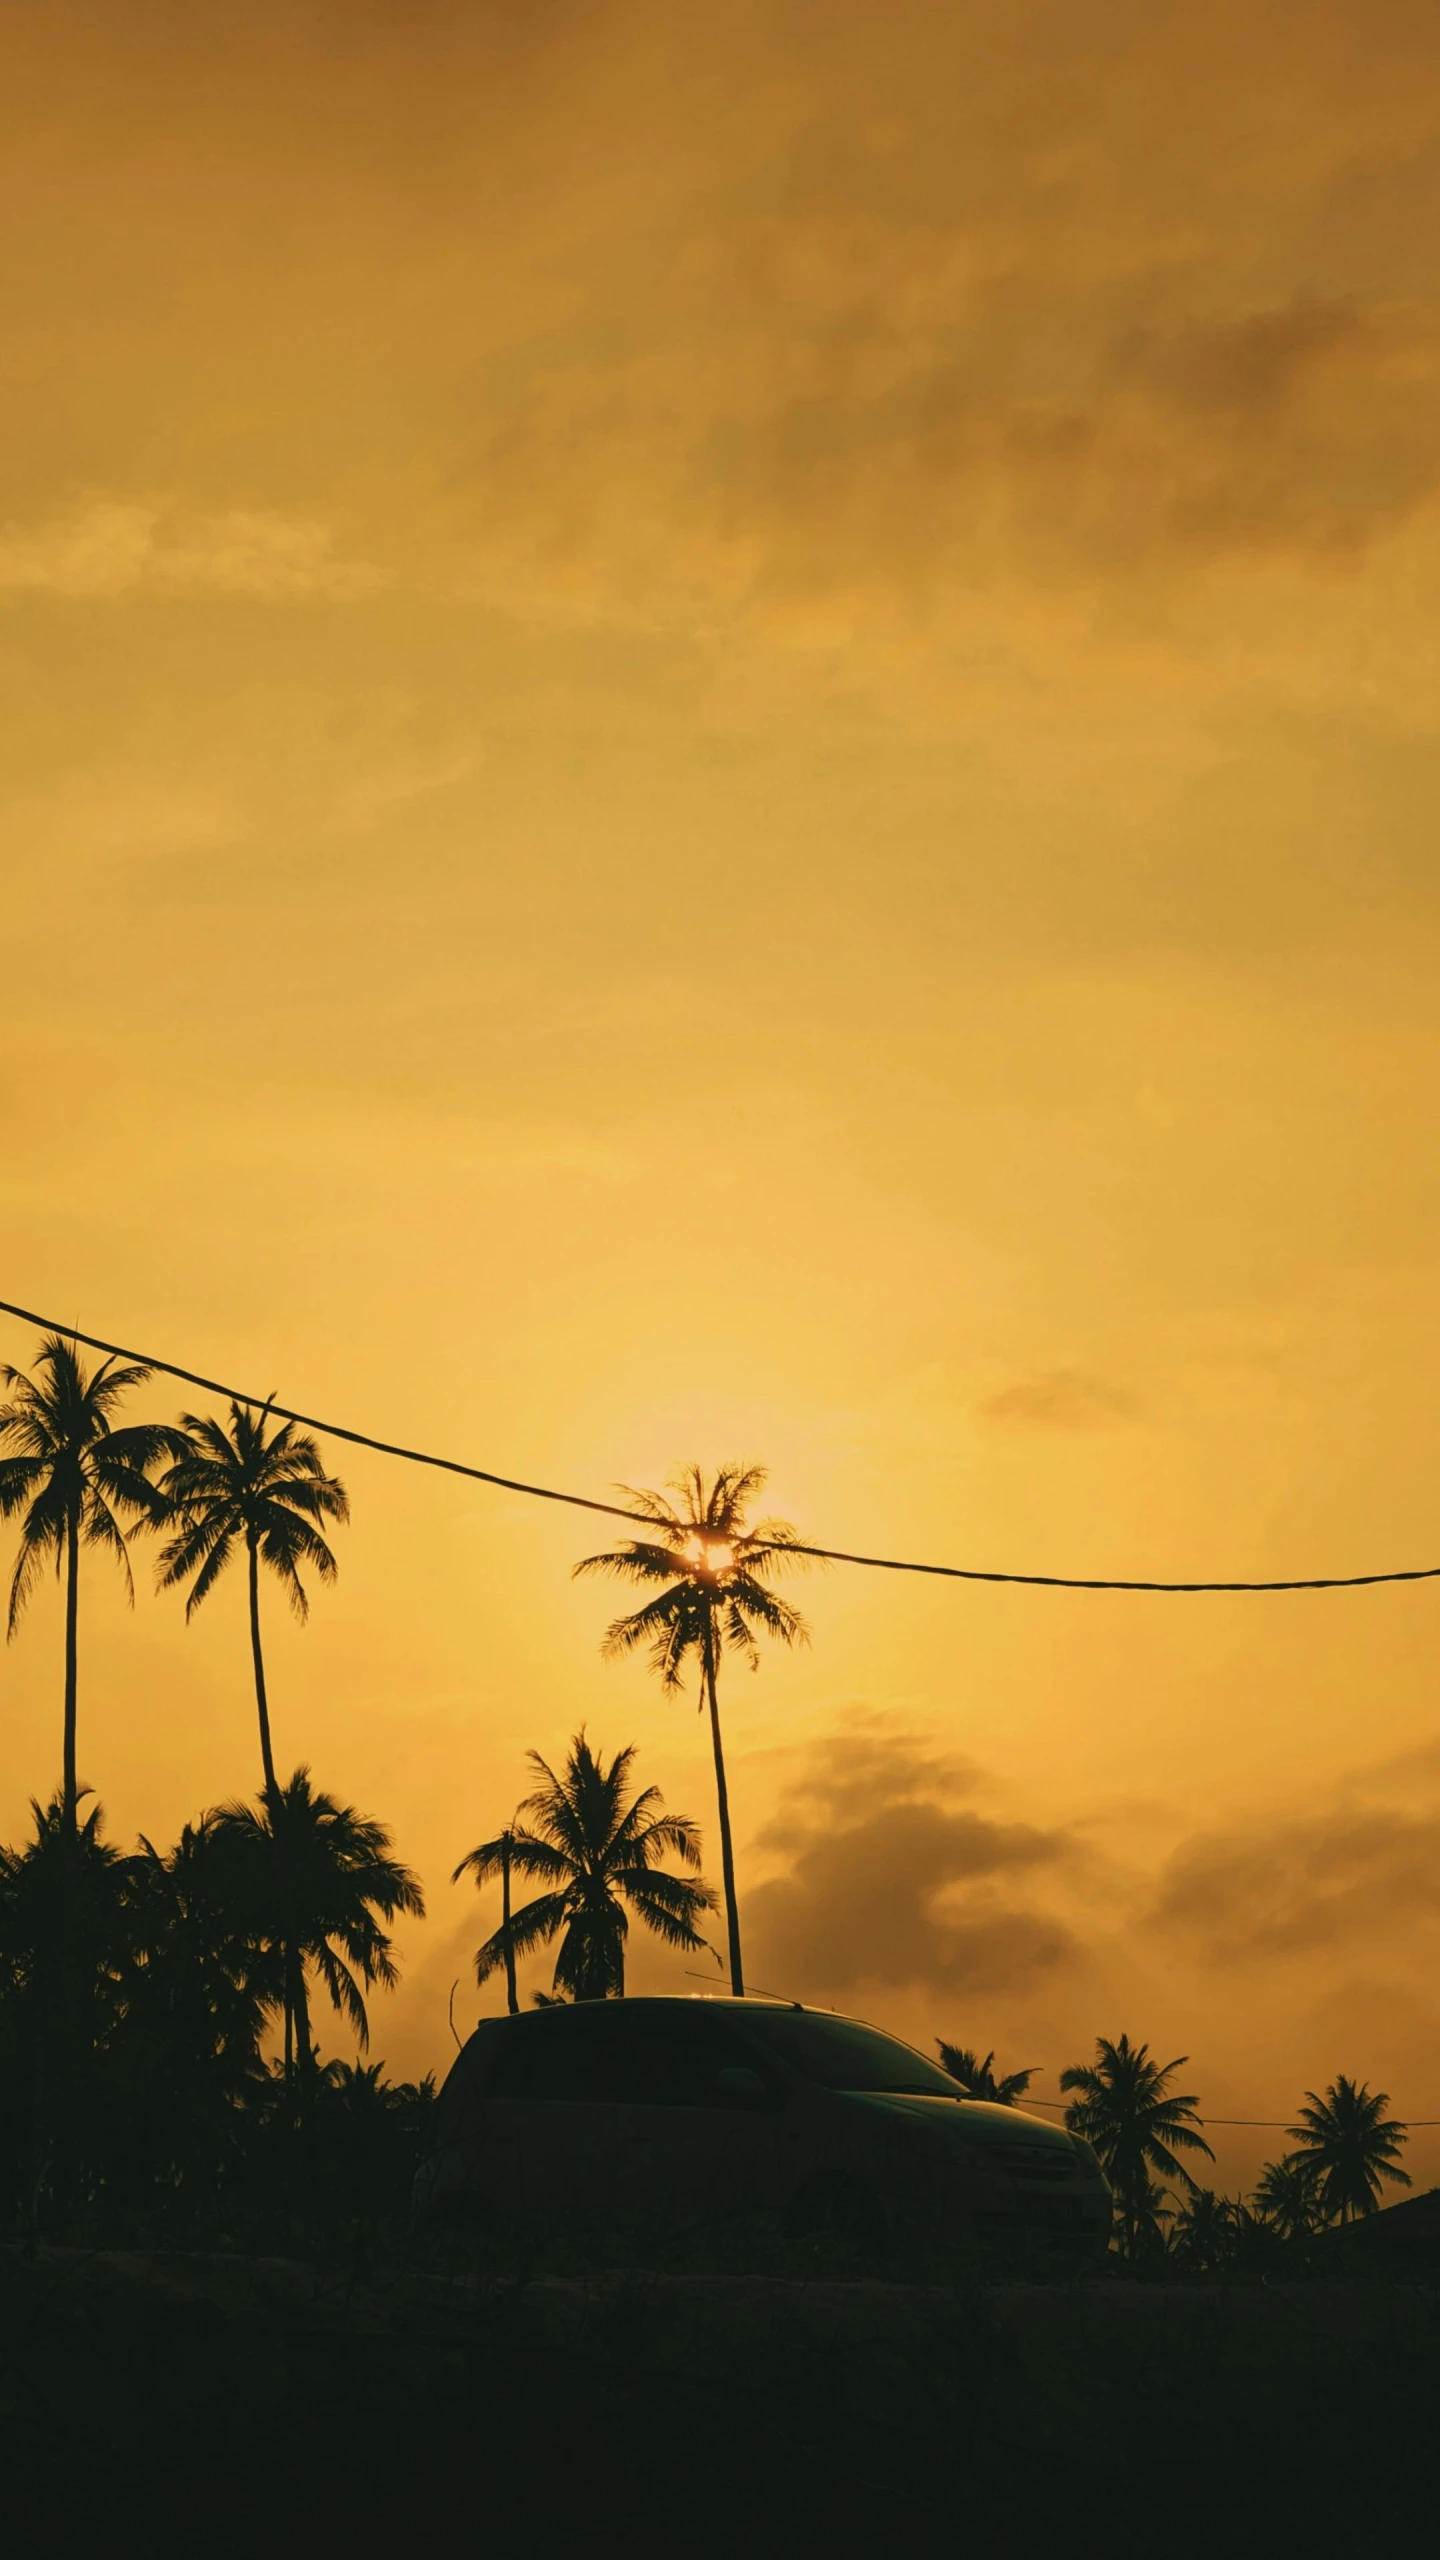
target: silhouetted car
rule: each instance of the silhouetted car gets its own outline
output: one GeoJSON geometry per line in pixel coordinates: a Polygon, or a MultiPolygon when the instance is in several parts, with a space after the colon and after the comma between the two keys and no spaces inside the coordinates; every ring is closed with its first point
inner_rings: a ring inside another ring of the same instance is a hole
{"type": "Polygon", "coordinates": [[[754,2000],[638,1997],[552,2008],[482,2022],[455,2062],[439,2099],[436,2148],[417,2179],[416,2204],[425,2214],[457,2209],[500,2228],[592,2218],[690,2224],[757,2214],[935,2240],[1039,2230],[1081,2250],[1104,2248],[1111,2228],[1111,2198],[1094,2151],[1078,2136],[1016,2108],[969,2100],[939,2066],[891,2036],[841,2015],[754,2000]]]}

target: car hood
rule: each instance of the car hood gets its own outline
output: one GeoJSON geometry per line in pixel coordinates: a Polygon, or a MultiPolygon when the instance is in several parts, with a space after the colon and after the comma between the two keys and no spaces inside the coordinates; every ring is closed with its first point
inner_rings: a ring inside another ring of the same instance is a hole
{"type": "Polygon", "coordinates": [[[992,2145],[1042,2145],[1074,2159],[1076,2146],[1063,2128],[1016,2108],[987,2102],[958,2101],[915,2094],[858,2092],[848,2094],[851,2102],[891,2119],[902,2118],[922,2122],[944,2139],[955,2139],[974,2150],[992,2145]]]}

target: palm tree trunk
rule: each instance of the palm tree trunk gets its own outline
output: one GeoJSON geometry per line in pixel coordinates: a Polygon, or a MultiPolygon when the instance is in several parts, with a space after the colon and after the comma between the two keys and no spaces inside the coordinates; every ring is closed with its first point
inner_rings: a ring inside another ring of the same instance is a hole
{"type": "Polygon", "coordinates": [[[258,1551],[255,1537],[251,1531],[248,1540],[250,1630],[265,1793],[273,1814],[279,1793],[273,1755],[260,1629],[259,1604],[258,1551]]]}
{"type": "Polygon", "coordinates": [[[293,1998],[296,2036],[297,2079],[303,2102],[308,2093],[315,2060],[308,2019],[308,1996],[305,1979],[305,1961],[303,1953],[296,1957],[293,1998]]]}
{"type": "Polygon", "coordinates": [[[728,1941],[731,1996],[744,1996],[743,1970],[727,1786],[718,1705],[713,1621],[707,1619],[704,1652],[704,1675],[714,1757],[723,1882],[728,1941]]]}
{"type": "Polygon", "coordinates": [[[508,1833],[502,1837],[501,1855],[502,1877],[502,1922],[505,1938],[505,1967],[508,2013],[513,2016],[519,2013],[514,1952],[509,1933],[511,1920],[511,1872],[510,1839],[508,1833]]]}
{"type": "Polygon", "coordinates": [[[62,1799],[63,1823],[72,1841],[77,1837],[78,1807],[77,1741],[79,1513],[77,1500],[70,1508],[66,1531],[65,1655],[62,1799]]]}

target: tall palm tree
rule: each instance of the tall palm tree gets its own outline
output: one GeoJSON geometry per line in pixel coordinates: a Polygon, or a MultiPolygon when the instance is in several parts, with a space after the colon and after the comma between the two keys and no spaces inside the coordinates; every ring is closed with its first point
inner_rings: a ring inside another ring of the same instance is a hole
{"type": "Polygon", "coordinates": [[[973,2050],[955,2046],[937,2039],[937,2048],[944,2068],[964,2089],[969,2098],[1012,2106],[1023,2099],[1038,2066],[1032,2066],[1001,2075],[995,2074],[993,2051],[987,2053],[982,2062],[973,2050]]]}
{"type": "Polygon", "coordinates": [[[51,1332],[42,1338],[33,1376],[7,1365],[0,1367],[0,1385],[12,1392],[0,1409],[0,1516],[24,1515],[9,1595],[8,1634],[12,1637],[48,1557],[65,1583],[62,1828],[73,1841],[77,1834],[78,1583],[81,1546],[104,1547],[118,1561],[133,1601],[125,1522],[158,1525],[167,1515],[166,1501],[146,1472],[175,1450],[176,1435],[164,1425],[113,1426],[112,1417],[122,1398],[152,1375],[147,1366],[106,1361],[88,1374],[74,1344],[51,1332]]]}
{"type": "Polygon", "coordinates": [[[301,1766],[285,1786],[267,1790],[256,1807],[236,1802],[221,1807],[205,1818],[221,1891],[229,1894],[253,1939],[278,1960],[287,2086],[304,2090],[314,2072],[314,2049],[310,2026],[309,1985],[313,1972],[336,2010],[347,2018],[362,2049],[368,2045],[369,2022],[362,1986],[392,1988],[399,1978],[385,1924],[402,1915],[423,1917],[424,1899],[415,1874],[393,1857],[390,1835],[382,1826],[312,1787],[308,1768],[301,1766]]]}
{"type": "Polygon", "coordinates": [[[601,1650],[612,1657],[645,1646],[666,1692],[680,1691],[687,1662],[698,1666],[700,1709],[708,1707],[714,1758],[731,1991],[742,1997],[744,1980],[730,1817],[717,1691],[720,1656],[728,1649],[758,1667],[760,1632],[790,1646],[809,1639],[805,1620],[763,1579],[767,1571],[804,1562],[795,1528],[778,1518],[747,1524],[746,1513],[767,1480],[764,1468],[739,1465],[721,1466],[707,1484],[703,1469],[693,1464],[668,1479],[674,1503],[658,1492],[622,1487],[627,1501],[657,1529],[655,1538],[631,1540],[577,1563],[575,1575],[606,1574],[644,1586],[659,1586],[641,1608],[611,1623],[601,1650]]]}
{"type": "Polygon", "coordinates": [[[259,1580],[261,1563],[274,1572],[299,1620],[308,1616],[308,1597],[298,1571],[303,1563],[327,1583],[336,1577],[336,1560],[317,1524],[350,1518],[344,1486],[326,1474],[317,1443],[286,1420],[267,1431],[267,1414],[232,1400],[228,1427],[212,1416],[183,1415],[184,1436],[160,1486],[182,1524],[161,1553],[159,1580],[162,1588],[188,1582],[187,1622],[242,1547],[247,1559],[251,1648],[265,1793],[274,1804],[280,1793],[274,1762],[260,1625],[259,1580]]]}
{"type": "Polygon", "coordinates": [[[1060,2089],[1078,2093],[1066,2112],[1066,2125],[1093,2145],[1117,2195],[1126,2250],[1132,2255],[1156,2219],[1152,2172],[1160,2172],[1194,2193],[1197,2185],[1176,2152],[1215,2156],[1199,2131],[1195,2096],[1171,2091],[1170,2080],[1188,2057],[1178,2057],[1162,2066],[1150,2058],[1147,2044],[1132,2045],[1124,2033],[1116,2042],[1097,2038],[1095,2064],[1069,2067],[1060,2076],[1060,2089]]]}
{"type": "MultiPolygon", "coordinates": [[[[606,1766],[581,1732],[572,1742],[563,1772],[558,1775],[538,1753],[527,1754],[543,1783],[519,1806],[509,1834],[511,1868],[550,1887],[512,1916],[476,1951],[476,1980],[482,1983],[503,1964],[559,1936],[554,1988],[580,2001],[623,1995],[628,1908],[664,1943],[691,1952],[706,1946],[697,1922],[715,1902],[709,1887],[663,1870],[658,1861],[670,1852],[695,1874],[701,1865],[697,1827],[688,1817],[666,1813],[659,1790],[649,1786],[626,1801],[636,1747],[627,1746],[606,1766]]],[[[479,1884],[496,1871],[494,1840],[470,1852],[455,1869],[453,1881],[470,1870],[479,1884]]]]}
{"type": "Polygon", "coordinates": [[[1388,2116],[1388,2093],[1371,2093],[1367,2087],[1340,2074],[1322,2098],[1307,2090],[1308,2105],[1300,2109],[1300,2123],[1287,2129],[1298,2150],[1291,2163],[1302,2161],[1308,2166],[1321,2219],[1347,2221],[1372,2214],[1380,2204],[1383,2180],[1410,2186],[1410,2176],[1398,2165],[1398,2156],[1409,2136],[1406,2124],[1388,2116]]]}
{"type": "Polygon", "coordinates": [[[517,1831],[513,1820],[495,1838],[479,1845],[453,1870],[452,1883],[467,1871],[473,1874],[478,1888],[498,1875],[502,1889],[502,1911],[501,1928],[495,1935],[495,1942],[500,1945],[506,1981],[508,2013],[517,2016],[520,2007],[516,1979],[516,1952],[512,1929],[512,1875],[516,1867],[517,1831]]]}

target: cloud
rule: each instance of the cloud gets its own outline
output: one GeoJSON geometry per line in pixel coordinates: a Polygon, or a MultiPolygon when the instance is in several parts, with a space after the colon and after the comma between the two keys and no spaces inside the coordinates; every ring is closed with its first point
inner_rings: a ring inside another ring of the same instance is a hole
{"type": "Polygon", "coordinates": [[[996,1424],[1066,1430],[1082,1430],[1106,1425],[1128,1417],[1135,1409],[1134,1400],[1122,1391],[1082,1372],[1065,1369],[1018,1381],[984,1398],[977,1409],[985,1420],[996,1424]]]}
{"type": "Polygon", "coordinates": [[[1293,1823],[1198,1836],[1176,1852],[1163,1872],[1153,1916],[1161,1928],[1197,1938],[1211,1957],[1230,1963],[1262,1961],[1370,1939],[1404,1940],[1420,1925],[1440,1920],[1440,1815],[1354,1805],[1293,1823]]]}
{"type": "Polygon", "coordinates": [[[273,602],[313,598],[344,599],[368,592],[376,583],[374,572],[360,564],[337,561],[332,555],[332,535],[323,524],[264,508],[185,516],[155,505],[100,499],[66,518],[33,528],[11,525],[0,530],[0,591],[97,599],[143,590],[160,593],[225,595],[273,602]]]}
{"type": "Polygon", "coordinates": [[[976,677],[1000,647],[1025,653],[1037,592],[1129,614],[1139,593],[1178,594],[1210,568],[1328,571],[1356,564],[1440,491],[1440,329],[1428,311],[1354,299],[1281,300],[1116,326],[1116,274],[1079,284],[1059,332],[1049,313],[1059,282],[1029,243],[1008,276],[989,273],[971,222],[822,206],[724,233],[699,272],[669,277],[670,325],[687,350],[679,366],[658,340],[539,360],[505,412],[477,415],[460,434],[453,481],[471,515],[474,572],[521,604],[546,596],[550,608],[822,633],[919,619],[928,635],[989,633],[976,677]]]}
{"type": "Polygon", "coordinates": [[[804,1772],[787,1789],[759,1845],[788,1855],[788,1871],[750,1891],[745,1908],[757,1979],[796,1996],[829,1996],[860,1982],[922,1987],[943,1995],[1021,1987],[1060,1963],[1072,1951],[1072,1935],[1062,1920],[1009,1898],[1015,1882],[1060,1866],[1071,1847],[1065,1835],[1026,1824],[999,1822],[949,1800],[975,1783],[968,1764],[934,1753],[912,1736],[844,1735],[816,1751],[804,1772]]]}

